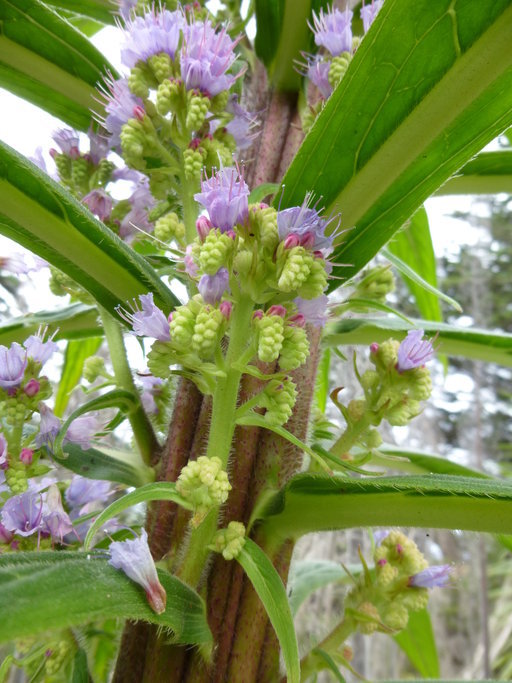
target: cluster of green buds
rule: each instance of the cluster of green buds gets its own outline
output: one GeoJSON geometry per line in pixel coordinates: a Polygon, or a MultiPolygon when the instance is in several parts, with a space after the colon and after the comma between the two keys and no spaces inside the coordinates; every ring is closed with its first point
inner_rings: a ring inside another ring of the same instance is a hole
{"type": "Polygon", "coordinates": [[[42,680],[41,675],[44,671],[44,681],[56,681],[72,680],[72,662],[77,649],[71,633],[62,631],[58,633],[48,634],[45,639],[41,638],[33,638],[16,641],[15,655],[29,680],[42,680]]]}
{"type": "Polygon", "coordinates": [[[390,266],[376,266],[366,270],[356,286],[351,298],[367,300],[373,301],[384,304],[388,295],[395,290],[395,279],[390,266]]]}
{"type": "Polygon", "coordinates": [[[424,609],[428,602],[428,588],[447,585],[451,569],[450,565],[429,566],[427,561],[414,542],[399,531],[377,532],[380,541],[375,548],[374,557],[375,567],[371,573],[363,560],[363,572],[347,596],[345,606],[347,616],[354,619],[360,632],[370,634],[376,631],[387,632],[396,632],[404,629],[407,625],[410,612],[424,609]]]}
{"type": "Polygon", "coordinates": [[[198,526],[211,510],[223,504],[227,499],[231,487],[229,483],[227,474],[222,468],[222,461],[216,457],[210,458],[206,456],[201,456],[195,461],[190,461],[182,470],[176,483],[176,488],[182,497],[193,506],[194,514],[191,521],[192,526],[198,526]]]}
{"type": "Polygon", "coordinates": [[[364,392],[364,398],[353,399],[346,408],[338,404],[347,422],[347,428],[332,450],[338,455],[345,455],[355,444],[370,449],[378,447],[382,440],[376,428],[384,418],[391,426],[404,426],[422,411],[421,402],[429,398],[432,388],[430,373],[424,364],[432,358],[434,351],[432,343],[423,339],[424,330],[412,330],[401,343],[391,338],[381,344],[372,344],[370,348],[370,359],[376,368],[364,372],[358,379],[364,392]]]}
{"type": "Polygon", "coordinates": [[[237,558],[245,543],[245,536],[246,532],[244,524],[236,521],[231,521],[227,528],[218,530],[210,547],[213,551],[221,553],[225,560],[229,561],[237,558]]]}

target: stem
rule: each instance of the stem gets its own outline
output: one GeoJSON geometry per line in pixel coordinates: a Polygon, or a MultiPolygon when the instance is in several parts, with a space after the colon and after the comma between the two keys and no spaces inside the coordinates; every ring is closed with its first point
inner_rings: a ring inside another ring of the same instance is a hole
{"type": "Polygon", "coordinates": [[[363,417],[354,424],[349,425],[341,436],[330,449],[330,453],[338,457],[342,456],[349,452],[351,448],[355,445],[360,436],[372,423],[374,416],[367,412],[363,417]]]}
{"type": "Polygon", "coordinates": [[[344,619],[324,640],[307,654],[301,661],[301,681],[306,681],[308,677],[326,666],[325,662],[317,657],[315,652],[316,648],[324,650],[329,653],[333,653],[341,646],[354,630],[354,623],[352,619],[344,619]]]}
{"type": "MultiPolygon", "coordinates": [[[[187,244],[191,244],[197,236],[196,227],[197,209],[197,205],[194,199],[194,193],[198,188],[193,186],[185,177],[185,173],[183,172],[180,177],[181,196],[183,211],[183,220],[185,227],[185,239],[187,244]]],[[[184,160],[182,155],[182,165],[184,165],[184,160]]]]}
{"type": "Polygon", "coordinates": [[[139,395],[135,386],[127,358],[120,324],[104,309],[99,307],[100,314],[110,354],[117,386],[132,393],[137,400],[137,406],[127,415],[134,434],[135,440],[145,464],[151,466],[154,454],[159,450],[159,445],[151,424],[140,402],[139,395]]]}
{"type": "MultiPolygon", "coordinates": [[[[208,445],[206,453],[207,457],[218,457],[222,461],[223,469],[227,467],[235,426],[235,417],[240,380],[242,375],[241,371],[233,367],[233,362],[242,355],[247,343],[247,334],[254,305],[250,298],[242,296],[234,305],[230,328],[230,339],[226,359],[227,374],[225,378],[219,379],[213,396],[211,421],[208,445]]],[[[217,527],[218,511],[212,511],[196,530],[192,531],[186,555],[177,575],[191,585],[196,585],[200,578],[209,551],[208,547],[217,527]]]]}

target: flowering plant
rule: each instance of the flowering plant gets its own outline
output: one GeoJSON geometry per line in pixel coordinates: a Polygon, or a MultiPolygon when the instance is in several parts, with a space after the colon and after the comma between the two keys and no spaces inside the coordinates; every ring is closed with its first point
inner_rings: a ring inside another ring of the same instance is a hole
{"type": "Polygon", "coordinates": [[[7,321],[0,326],[0,499],[0,643],[8,643],[0,677],[19,665],[30,680],[159,681],[308,681],[325,669],[342,681],[341,667],[353,672],[351,643],[356,634],[399,634],[426,608],[430,589],[450,584],[453,565],[429,563],[414,541],[396,527],[452,528],[511,534],[512,486],[432,456],[390,456],[382,440],[420,415],[432,391],[431,367],[436,352],[509,362],[510,336],[468,332],[442,323],[430,234],[410,219],[440,186],[457,193],[474,171],[463,165],[512,123],[511,6],[507,0],[453,4],[400,0],[368,0],[358,12],[321,2],[225,2],[216,16],[202,3],[122,1],[114,14],[106,3],[85,0],[79,14],[60,1],[19,0],[0,8],[3,40],[17,45],[0,74],[0,82],[63,119],[46,160],[29,161],[0,142],[0,232],[33,252],[39,260],[29,269],[1,257],[0,268],[20,274],[48,267],[50,292],[66,299],[58,310],[7,321]],[[337,624],[312,647],[299,647],[293,619],[295,583],[289,573],[293,544],[306,532],[377,526],[366,559],[362,551],[337,624]],[[346,398],[330,385],[331,350],[349,344],[362,346],[352,372],[358,390],[346,398]],[[393,236],[383,255],[405,278],[426,320],[408,319],[387,303],[396,283],[390,265],[374,259],[393,236]],[[116,22],[122,67],[119,74],[73,24],[87,29],[116,22]],[[125,343],[131,336],[144,348],[144,366],[135,369],[125,343]],[[49,380],[63,344],[67,346],[59,385],[49,380]],[[498,336],[502,356],[492,356],[498,336]]]}

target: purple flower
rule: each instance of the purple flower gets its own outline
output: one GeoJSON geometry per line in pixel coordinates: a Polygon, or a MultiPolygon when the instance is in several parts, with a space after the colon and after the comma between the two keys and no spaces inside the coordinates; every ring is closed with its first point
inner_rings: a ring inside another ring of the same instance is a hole
{"type": "Polygon", "coordinates": [[[198,285],[198,289],[203,298],[204,301],[209,304],[214,304],[221,300],[223,294],[229,287],[229,271],[225,268],[220,268],[215,275],[210,275],[204,274],[200,279],[198,285]]]}
{"type": "Polygon", "coordinates": [[[154,562],[149,549],[146,530],[142,529],[141,536],[131,540],[111,543],[109,548],[110,558],[109,562],[115,569],[120,569],[131,579],[143,587],[151,608],[158,614],[165,612],[166,600],[166,593],[159,581],[154,562]]]}
{"type": "Polygon", "coordinates": [[[61,425],[59,418],[55,416],[52,410],[45,404],[41,402],[38,407],[40,415],[40,421],[39,432],[35,439],[37,447],[45,446],[52,448],[55,439],[60,429],[61,425]]]}
{"type": "Polygon", "coordinates": [[[451,565],[445,564],[447,565],[437,565],[431,566],[410,577],[408,583],[409,586],[422,588],[445,587],[449,582],[449,578],[453,568],[451,565]]]}
{"type": "Polygon", "coordinates": [[[91,448],[91,438],[101,429],[101,425],[96,415],[89,413],[85,415],[82,415],[73,420],[68,429],[64,438],[64,443],[70,442],[80,446],[84,450],[91,448]]]}
{"type": "Polygon", "coordinates": [[[129,198],[132,208],[123,218],[120,225],[119,234],[125,240],[133,235],[138,231],[151,232],[154,228],[153,224],[149,222],[148,215],[148,210],[154,206],[155,202],[150,190],[146,179],[141,179],[130,198],[129,198]]]}
{"type": "Polygon", "coordinates": [[[74,159],[78,158],[80,156],[79,147],[79,137],[77,132],[71,129],[62,128],[55,131],[52,135],[54,142],[61,148],[61,153],[74,159]]]}
{"type": "Polygon", "coordinates": [[[17,275],[26,274],[32,270],[27,264],[23,255],[21,254],[12,254],[8,256],[0,256],[0,270],[4,270],[13,273],[17,275]]]}
{"type": "Polygon", "coordinates": [[[152,337],[160,341],[170,341],[169,323],[165,315],[153,302],[153,294],[149,293],[145,295],[139,295],[141,309],[134,298],[131,312],[127,311],[118,307],[117,311],[121,317],[132,325],[133,331],[137,336],[143,336],[152,337]]]}
{"type": "Polygon", "coordinates": [[[82,201],[89,209],[92,213],[98,217],[101,221],[105,221],[109,219],[112,210],[113,204],[111,197],[102,189],[94,189],[85,196],[82,201]]]}
{"type": "Polygon", "coordinates": [[[231,229],[238,223],[244,223],[248,216],[248,198],[250,191],[239,168],[230,167],[222,168],[209,178],[204,179],[201,183],[201,192],[193,196],[208,211],[211,222],[223,232],[231,229]]]}
{"type": "Polygon", "coordinates": [[[327,307],[329,299],[326,295],[322,295],[313,299],[307,300],[297,297],[294,301],[297,306],[298,312],[304,316],[305,322],[317,327],[323,327],[327,321],[327,307]]]}
{"type": "Polygon", "coordinates": [[[337,56],[344,52],[351,52],[352,48],[352,34],[351,25],[353,13],[348,8],[343,12],[337,9],[332,8],[327,12],[321,9],[318,17],[313,11],[313,26],[309,25],[315,34],[315,41],[316,45],[325,47],[333,56],[337,56]]]}
{"type": "Polygon", "coordinates": [[[150,414],[157,414],[159,411],[154,398],[161,393],[163,382],[162,378],[155,377],[147,372],[139,375],[143,388],[141,399],[142,404],[146,412],[150,414]]]}
{"type": "Polygon", "coordinates": [[[434,350],[432,343],[428,340],[423,340],[424,330],[410,330],[406,337],[401,343],[398,350],[398,359],[396,367],[399,373],[422,366],[427,362],[433,358],[434,350]]]}
{"type": "Polygon", "coordinates": [[[233,94],[230,98],[226,107],[226,111],[233,114],[233,118],[226,126],[226,131],[232,135],[239,150],[245,150],[251,145],[259,133],[255,130],[259,125],[259,121],[256,115],[249,112],[238,103],[238,95],[233,94]]]}
{"type": "Polygon", "coordinates": [[[105,502],[111,494],[111,482],[107,481],[88,479],[79,475],[75,475],[72,479],[70,484],[65,494],[66,500],[70,508],[81,508],[85,505],[95,502],[105,502]]]}
{"type": "Polygon", "coordinates": [[[23,343],[29,358],[42,365],[47,361],[58,348],[57,343],[53,341],[53,335],[45,342],[43,341],[47,330],[47,327],[38,331],[37,335],[32,335],[23,343]]]}
{"type": "Polygon", "coordinates": [[[125,21],[129,19],[131,12],[138,4],[138,0],[118,0],[119,9],[119,13],[125,21]]]}
{"type": "Polygon", "coordinates": [[[121,53],[121,60],[127,67],[132,68],[140,61],[144,62],[152,56],[162,53],[167,53],[173,60],[178,47],[181,31],[185,26],[185,20],[182,12],[165,10],[156,11],[154,7],[143,16],[138,16],[131,18],[127,18],[126,26],[127,38],[121,53]]]}
{"type": "Polygon", "coordinates": [[[329,82],[329,74],[331,62],[319,56],[316,56],[308,61],[305,73],[307,77],[317,88],[323,97],[326,99],[332,94],[332,87],[329,82]]]}
{"type": "Polygon", "coordinates": [[[14,535],[4,527],[2,523],[0,523],[0,544],[9,544],[13,539],[14,535]]]}
{"type": "Polygon", "coordinates": [[[364,32],[366,34],[383,4],[383,0],[371,0],[371,4],[362,6],[360,12],[361,19],[363,23],[364,32]]]}
{"type": "Polygon", "coordinates": [[[88,131],[90,147],[88,156],[90,160],[94,165],[98,165],[102,159],[106,158],[109,149],[108,140],[104,134],[94,132],[91,126],[88,131]]]}
{"type": "Polygon", "coordinates": [[[43,501],[41,495],[28,490],[27,492],[12,497],[7,500],[4,505],[1,512],[2,523],[5,529],[25,537],[30,535],[42,529],[42,519],[44,510],[43,501]]]}
{"type": "Polygon", "coordinates": [[[299,207],[294,207],[278,211],[277,218],[278,231],[280,240],[284,240],[290,235],[294,235],[298,237],[300,243],[304,242],[310,248],[314,251],[331,248],[334,237],[334,233],[328,236],[325,233],[327,227],[330,222],[321,218],[318,211],[313,207],[309,207],[312,197],[309,192],[305,198],[303,204],[299,207]]]}
{"type": "Polygon", "coordinates": [[[226,73],[236,59],[234,49],[239,40],[232,41],[225,28],[218,32],[214,30],[210,22],[206,20],[186,24],[183,31],[183,44],[180,59],[181,76],[188,90],[196,89],[208,96],[212,97],[231,87],[243,71],[235,75],[226,73]]]}
{"type": "Polygon", "coordinates": [[[0,467],[6,464],[7,460],[8,450],[8,446],[7,441],[3,433],[1,431],[0,434],[0,467]]]}
{"type": "Polygon", "coordinates": [[[373,534],[374,540],[376,545],[379,546],[386,537],[390,534],[390,530],[388,529],[380,529],[373,532],[373,534]]]}
{"type": "Polygon", "coordinates": [[[114,149],[120,149],[120,135],[122,127],[131,119],[136,117],[139,111],[143,110],[143,101],[131,93],[127,80],[123,78],[118,80],[107,79],[105,88],[102,94],[105,101],[105,109],[107,116],[102,124],[109,133],[109,146],[114,149]]]}
{"type": "Polygon", "coordinates": [[[27,351],[21,347],[18,343],[15,342],[8,348],[0,344],[0,387],[4,389],[13,389],[20,385],[27,365],[27,351]]]}
{"type": "Polygon", "coordinates": [[[69,516],[62,507],[61,496],[58,487],[53,483],[49,488],[46,497],[46,508],[43,515],[43,531],[50,534],[53,540],[57,540],[62,544],[64,536],[73,530],[73,526],[69,516]]]}
{"type": "Polygon", "coordinates": [[[195,260],[193,254],[193,247],[189,244],[186,248],[184,259],[184,264],[186,273],[192,278],[196,278],[198,271],[198,265],[195,260]]]}

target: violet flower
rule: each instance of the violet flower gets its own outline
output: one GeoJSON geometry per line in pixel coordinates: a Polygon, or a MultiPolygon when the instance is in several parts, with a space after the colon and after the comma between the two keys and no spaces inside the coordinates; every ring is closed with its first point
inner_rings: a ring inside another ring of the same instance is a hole
{"type": "Polygon", "coordinates": [[[323,327],[327,321],[327,307],[329,299],[328,299],[327,295],[321,295],[317,297],[309,300],[307,300],[297,297],[294,301],[297,306],[298,312],[304,316],[305,322],[317,327],[323,327]]]}
{"type": "Polygon", "coordinates": [[[155,565],[149,549],[146,530],[142,529],[141,536],[134,539],[111,543],[109,548],[110,558],[109,562],[114,568],[122,570],[129,578],[143,587],[151,608],[158,614],[164,613],[166,604],[166,593],[158,578],[155,565]]]}
{"type": "Polygon", "coordinates": [[[61,426],[61,422],[60,420],[47,405],[41,402],[38,407],[40,418],[39,432],[35,440],[36,444],[39,448],[44,445],[51,449],[59,431],[61,426]]]}
{"type": "Polygon", "coordinates": [[[164,9],[156,10],[154,6],[143,16],[136,16],[132,18],[127,18],[126,26],[127,38],[121,51],[121,61],[129,68],[133,68],[139,61],[144,62],[149,58],[160,53],[168,54],[173,61],[179,44],[181,31],[185,26],[185,20],[183,14],[179,10],[171,11],[164,9]]]}
{"type": "Polygon", "coordinates": [[[383,0],[371,0],[370,4],[362,6],[360,12],[361,19],[363,23],[363,27],[365,34],[366,34],[383,4],[383,0]]]}
{"type": "Polygon", "coordinates": [[[109,150],[108,140],[104,134],[94,132],[91,125],[88,131],[89,143],[90,146],[88,156],[89,160],[95,165],[98,165],[102,159],[106,158],[109,150]]]}
{"type": "Polygon", "coordinates": [[[183,30],[183,44],[180,57],[181,76],[188,90],[197,89],[207,96],[212,97],[223,91],[228,90],[242,74],[243,70],[235,75],[226,73],[236,59],[234,49],[240,39],[232,41],[225,28],[216,33],[210,22],[206,20],[186,24],[183,30]]]}
{"type": "Polygon", "coordinates": [[[135,118],[138,111],[143,110],[143,101],[132,94],[129,88],[127,79],[124,78],[117,80],[108,79],[102,94],[107,115],[104,121],[101,122],[110,135],[108,140],[110,148],[120,150],[120,135],[122,128],[130,119],[135,118]]]}
{"type": "Polygon", "coordinates": [[[417,573],[409,578],[408,585],[412,587],[427,588],[442,587],[446,586],[449,582],[450,575],[453,569],[451,565],[445,564],[447,565],[437,565],[431,566],[417,573]]]}
{"type": "Polygon", "coordinates": [[[201,183],[201,192],[193,196],[207,210],[212,224],[223,232],[230,230],[238,223],[244,223],[248,216],[248,198],[250,191],[239,168],[230,167],[222,168],[209,178],[205,178],[201,183]]]}
{"type": "Polygon", "coordinates": [[[57,343],[53,341],[53,336],[48,338],[46,342],[44,340],[47,328],[45,328],[38,331],[37,335],[31,335],[23,344],[27,352],[28,357],[37,363],[44,365],[58,348],[57,343]]]}
{"type": "Polygon", "coordinates": [[[154,206],[155,202],[146,179],[141,179],[130,198],[131,208],[129,212],[125,215],[120,224],[119,235],[125,240],[133,235],[138,231],[151,232],[155,226],[148,220],[148,211],[154,206]]]}
{"type": "Polygon", "coordinates": [[[322,8],[317,16],[313,11],[313,26],[309,26],[315,34],[315,41],[316,45],[325,47],[333,56],[337,56],[344,52],[352,52],[352,34],[351,25],[353,13],[347,8],[343,12],[337,9],[332,8],[325,13],[322,8]]]}
{"type": "Polygon", "coordinates": [[[91,503],[96,502],[104,503],[112,493],[112,484],[108,481],[88,479],[79,475],[74,475],[65,495],[67,504],[73,509],[80,508],[91,503]]]}
{"type": "Polygon", "coordinates": [[[398,359],[396,367],[399,373],[422,366],[427,362],[431,360],[434,354],[434,349],[432,343],[428,340],[423,340],[424,330],[410,330],[405,338],[401,343],[398,350],[398,359]]]}
{"type": "Polygon", "coordinates": [[[229,288],[229,271],[225,268],[221,268],[213,275],[204,274],[200,279],[198,285],[198,289],[205,302],[212,305],[217,303],[221,299],[223,295],[229,288]]]}
{"type": "Polygon", "coordinates": [[[116,0],[119,7],[119,13],[125,21],[129,19],[131,14],[132,10],[136,8],[139,0],[116,0]]]}
{"type": "Polygon", "coordinates": [[[4,524],[0,523],[0,544],[10,544],[14,537],[14,534],[6,529],[3,525],[4,524]]]}
{"type": "Polygon", "coordinates": [[[79,146],[79,137],[77,132],[71,129],[63,128],[55,131],[52,135],[54,142],[60,147],[62,154],[70,157],[73,159],[80,157],[79,146]]]}
{"type": "Polygon", "coordinates": [[[43,501],[41,495],[27,490],[25,493],[13,496],[5,502],[1,511],[1,520],[5,529],[19,535],[26,537],[36,532],[42,530],[42,521],[44,509],[43,501]]]}
{"type": "Polygon", "coordinates": [[[64,443],[73,443],[80,446],[84,450],[91,448],[91,439],[100,430],[102,426],[97,416],[93,414],[89,413],[88,414],[82,415],[73,420],[66,432],[64,439],[64,443]]]}
{"type": "Polygon", "coordinates": [[[1,431],[0,434],[0,468],[7,463],[8,447],[7,441],[3,433],[1,431]]]}
{"type": "Polygon", "coordinates": [[[113,204],[111,197],[102,189],[94,189],[82,198],[82,203],[86,205],[92,213],[98,217],[102,221],[108,220],[112,212],[113,204]]]}
{"type": "Polygon", "coordinates": [[[332,87],[329,82],[329,74],[331,62],[319,56],[316,56],[307,62],[306,68],[304,74],[317,88],[322,96],[326,99],[332,94],[332,87]]]}
{"type": "Polygon", "coordinates": [[[46,508],[43,515],[43,531],[50,534],[53,539],[62,543],[65,535],[69,533],[73,530],[73,526],[70,517],[65,511],[62,506],[61,496],[58,488],[55,484],[51,484],[46,495],[46,508]]]}
{"type": "Polygon", "coordinates": [[[316,208],[310,206],[312,196],[309,192],[305,198],[303,204],[299,207],[294,207],[278,211],[277,216],[277,223],[279,236],[280,240],[284,240],[290,235],[294,235],[298,237],[300,241],[307,240],[308,247],[315,251],[326,249],[330,249],[334,238],[334,232],[330,235],[325,234],[326,229],[330,221],[321,218],[316,208]]]}
{"type": "Polygon", "coordinates": [[[15,388],[19,386],[23,378],[25,370],[27,366],[27,351],[20,346],[17,342],[13,342],[9,348],[0,344],[0,387],[7,390],[15,388]]]}
{"type": "Polygon", "coordinates": [[[152,337],[160,341],[170,341],[169,323],[165,315],[153,302],[153,294],[149,293],[145,295],[139,295],[140,307],[134,298],[131,312],[119,307],[117,309],[120,316],[132,326],[134,333],[138,336],[143,336],[152,337]]]}
{"type": "Polygon", "coordinates": [[[143,390],[141,396],[141,401],[145,411],[149,414],[157,414],[159,410],[155,401],[155,397],[161,393],[163,382],[161,378],[155,377],[148,372],[147,370],[145,374],[140,374],[139,377],[143,387],[143,390]]]}
{"type": "Polygon", "coordinates": [[[226,130],[235,140],[236,145],[239,150],[245,150],[253,143],[259,132],[255,130],[259,125],[259,120],[255,114],[249,112],[238,103],[238,95],[232,94],[226,107],[227,112],[233,114],[233,118],[226,126],[226,130]]]}
{"type": "Polygon", "coordinates": [[[184,262],[185,271],[191,278],[195,278],[197,276],[199,267],[194,258],[193,253],[193,248],[191,244],[188,244],[185,251],[184,262]]]}

